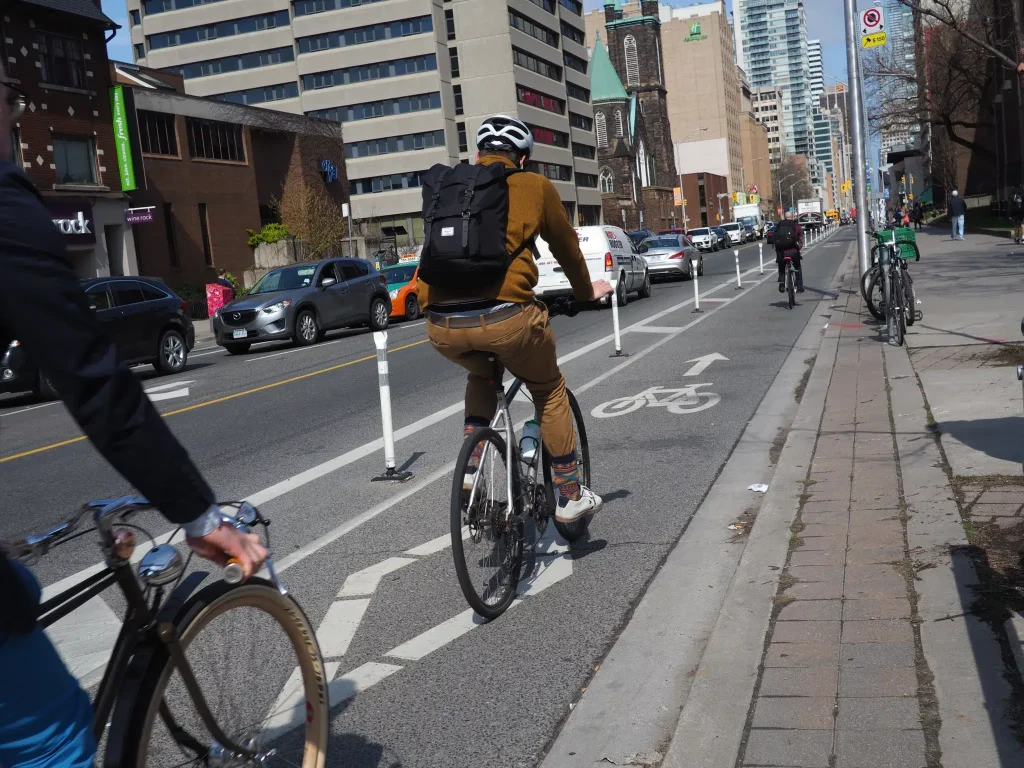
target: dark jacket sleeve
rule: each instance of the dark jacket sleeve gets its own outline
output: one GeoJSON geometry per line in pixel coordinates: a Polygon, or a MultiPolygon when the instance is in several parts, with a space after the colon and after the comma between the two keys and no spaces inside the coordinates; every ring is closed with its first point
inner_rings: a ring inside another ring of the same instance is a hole
{"type": "Polygon", "coordinates": [[[29,358],[43,372],[89,439],[110,464],[172,522],[182,524],[195,520],[215,501],[211,490],[145,394],[135,376],[118,361],[115,347],[90,309],[60,237],[43,202],[19,168],[0,163],[0,325],[1,335],[21,342],[29,358]]]}

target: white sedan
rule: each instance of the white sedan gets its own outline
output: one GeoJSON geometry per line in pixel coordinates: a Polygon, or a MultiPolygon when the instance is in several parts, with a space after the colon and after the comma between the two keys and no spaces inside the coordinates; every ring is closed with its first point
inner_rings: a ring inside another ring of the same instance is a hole
{"type": "Polygon", "coordinates": [[[722,245],[719,241],[718,235],[711,228],[696,228],[688,231],[687,235],[693,244],[700,250],[710,252],[717,251],[722,245]]]}

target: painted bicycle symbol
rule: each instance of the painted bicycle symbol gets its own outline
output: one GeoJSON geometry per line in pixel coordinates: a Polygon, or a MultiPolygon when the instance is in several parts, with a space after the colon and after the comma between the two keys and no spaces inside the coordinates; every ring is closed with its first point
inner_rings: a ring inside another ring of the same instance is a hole
{"type": "Polygon", "coordinates": [[[653,387],[635,395],[615,399],[598,406],[593,410],[591,415],[597,418],[610,418],[631,413],[645,406],[654,408],[663,407],[673,414],[695,413],[716,406],[722,398],[718,393],[698,391],[699,388],[714,386],[709,383],[688,385],[680,388],[669,388],[653,387]]]}

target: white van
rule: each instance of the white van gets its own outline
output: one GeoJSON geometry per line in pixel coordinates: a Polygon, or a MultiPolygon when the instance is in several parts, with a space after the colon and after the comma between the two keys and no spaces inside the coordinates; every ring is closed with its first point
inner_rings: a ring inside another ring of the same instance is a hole
{"type": "MultiPolygon", "coordinates": [[[[576,227],[580,248],[586,260],[592,281],[604,279],[615,283],[619,306],[625,306],[629,293],[636,292],[640,298],[648,298],[651,294],[651,285],[646,261],[637,251],[631,240],[621,228],[609,226],[576,227]]],[[[536,295],[541,298],[572,294],[572,289],[561,267],[553,257],[546,242],[539,238],[536,242],[536,253],[538,261],[539,281],[535,289],[536,295]]]]}

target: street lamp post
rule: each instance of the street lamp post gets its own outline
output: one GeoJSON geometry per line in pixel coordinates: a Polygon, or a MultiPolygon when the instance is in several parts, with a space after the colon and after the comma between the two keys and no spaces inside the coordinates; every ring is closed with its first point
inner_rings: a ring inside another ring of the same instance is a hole
{"type": "Polygon", "coordinates": [[[783,187],[783,183],[789,179],[797,175],[796,173],[787,176],[780,180],[779,181],[779,205],[784,207],[783,187]]]}
{"type": "MultiPolygon", "coordinates": [[[[680,195],[681,219],[683,223],[683,228],[685,232],[688,228],[688,217],[685,208],[685,198],[683,188],[683,175],[680,169],[681,164],[678,160],[678,151],[677,154],[677,167],[680,195]]],[[[680,144],[685,144],[693,135],[709,131],[707,127],[699,127],[686,135],[680,144]]]]}
{"type": "Polygon", "coordinates": [[[799,185],[800,181],[798,181],[791,185],[790,184],[791,198],[791,208],[795,208],[795,186],[799,185]]]}
{"type": "Polygon", "coordinates": [[[722,202],[723,199],[731,198],[729,193],[720,193],[717,195],[718,203],[718,222],[719,224],[723,223],[722,202]]]}
{"type": "Polygon", "coordinates": [[[857,0],[844,0],[846,42],[847,46],[847,64],[851,90],[848,101],[853,149],[853,165],[857,212],[856,220],[860,274],[864,274],[870,269],[871,263],[867,229],[868,205],[867,193],[865,118],[862,96],[863,92],[863,81],[858,33],[857,0]]]}

